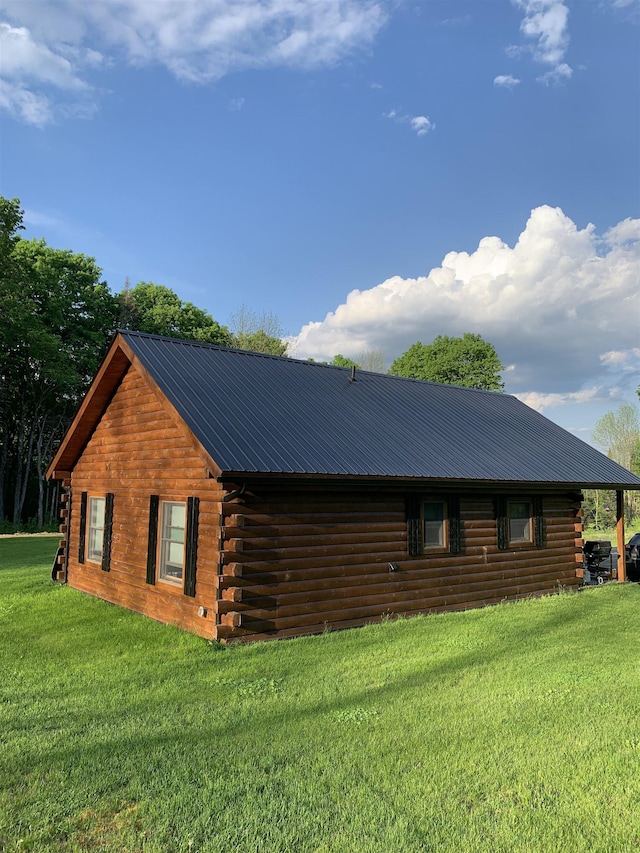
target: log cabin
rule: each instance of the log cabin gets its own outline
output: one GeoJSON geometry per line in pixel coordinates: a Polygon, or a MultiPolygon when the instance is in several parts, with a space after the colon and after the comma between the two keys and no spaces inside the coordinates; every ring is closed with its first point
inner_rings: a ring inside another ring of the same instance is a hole
{"type": "MultiPolygon", "coordinates": [[[[259,640],[358,626],[381,618],[474,607],[579,587],[582,573],[581,490],[586,487],[618,491],[619,540],[623,543],[622,490],[640,489],[639,478],[510,395],[449,386],[128,331],[117,334],[49,469],[48,477],[62,481],[61,538],[53,577],[79,590],[213,640],[259,640]]],[[[624,580],[624,556],[617,577],[624,580]]]]}

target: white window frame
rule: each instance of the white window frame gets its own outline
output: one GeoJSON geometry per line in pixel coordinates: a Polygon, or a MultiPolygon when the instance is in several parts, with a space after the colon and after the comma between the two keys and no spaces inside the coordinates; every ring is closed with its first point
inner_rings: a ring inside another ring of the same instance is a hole
{"type": "Polygon", "coordinates": [[[106,497],[90,496],[88,499],[86,524],[87,528],[87,560],[91,562],[98,563],[102,562],[104,547],[104,534],[106,503],[106,497]]]}
{"type": "Polygon", "coordinates": [[[161,505],[158,544],[158,580],[176,585],[182,585],[184,577],[186,524],[187,506],[186,501],[162,501],[161,505]],[[182,526],[175,524],[175,518],[172,517],[173,509],[180,507],[183,511],[182,526]]]}

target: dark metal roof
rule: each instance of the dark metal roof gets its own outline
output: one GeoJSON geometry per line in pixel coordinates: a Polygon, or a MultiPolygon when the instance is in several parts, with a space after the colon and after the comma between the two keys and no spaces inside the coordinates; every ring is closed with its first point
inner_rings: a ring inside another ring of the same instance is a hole
{"type": "Polygon", "coordinates": [[[121,332],[123,338],[223,473],[336,475],[514,483],[544,483],[640,489],[639,478],[510,395],[430,383],[357,370],[352,382],[350,369],[132,332],[121,332]]]}

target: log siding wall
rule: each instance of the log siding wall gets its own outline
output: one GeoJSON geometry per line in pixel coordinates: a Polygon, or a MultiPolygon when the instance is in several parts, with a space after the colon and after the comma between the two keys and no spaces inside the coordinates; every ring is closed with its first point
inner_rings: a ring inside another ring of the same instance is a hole
{"type": "Polygon", "coordinates": [[[130,368],[73,470],[71,484],[79,508],[81,493],[100,496],[114,494],[109,571],[101,571],[101,564],[77,561],[81,536],[80,511],[71,513],[70,544],[67,580],[70,586],[166,623],[173,624],[208,638],[216,638],[216,600],[218,593],[218,578],[221,500],[224,493],[217,482],[209,478],[203,462],[195,452],[189,439],[176,425],[159,400],[134,368],[130,368]],[[188,501],[192,497],[199,498],[197,556],[195,593],[193,597],[184,594],[183,587],[156,580],[154,585],[147,584],[147,562],[149,535],[150,495],[158,495],[160,500],[188,501]],[[207,609],[206,617],[197,616],[199,607],[207,609]]]}
{"type": "Polygon", "coordinates": [[[180,428],[147,383],[132,366],[127,373],[72,471],[67,580],[72,587],[211,639],[267,639],[360,625],[389,616],[475,607],[576,586],[581,542],[580,505],[576,497],[561,492],[542,494],[544,547],[522,546],[498,549],[495,493],[455,494],[454,499],[459,506],[459,553],[409,553],[406,492],[397,487],[326,486],[319,482],[293,487],[264,482],[225,502],[222,498],[239,488],[237,483],[221,485],[211,478],[189,435],[180,428]],[[165,500],[188,502],[199,505],[195,595],[185,595],[183,587],[159,581],[154,573],[156,562],[148,557],[148,542],[154,538],[150,529],[150,507],[165,500]],[[97,563],[79,560],[81,537],[81,495],[114,495],[108,572],[97,563]],[[199,607],[206,609],[206,617],[198,616],[199,607]]]}
{"type": "Polygon", "coordinates": [[[498,550],[494,495],[460,496],[461,553],[409,555],[405,497],[377,491],[290,494],[276,492],[224,505],[224,552],[219,635],[222,639],[280,637],[359,625],[389,616],[470,608],[577,586],[576,568],[580,552],[580,506],[571,495],[547,494],[542,500],[545,547],[530,545],[498,550]]]}

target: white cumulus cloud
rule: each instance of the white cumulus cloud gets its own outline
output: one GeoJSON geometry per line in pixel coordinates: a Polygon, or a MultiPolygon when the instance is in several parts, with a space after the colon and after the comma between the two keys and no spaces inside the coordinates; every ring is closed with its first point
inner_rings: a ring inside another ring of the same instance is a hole
{"type": "Polygon", "coordinates": [[[199,83],[214,81],[234,71],[275,66],[306,69],[335,64],[357,50],[370,44],[387,19],[382,3],[374,0],[316,0],[306,3],[299,0],[99,0],[58,0],[38,3],[21,0],[0,0],[0,18],[3,29],[1,76],[6,90],[0,104],[26,122],[32,114],[42,124],[51,117],[54,100],[51,89],[90,89],[85,70],[101,63],[123,63],[131,66],[162,65],[183,81],[199,83]]]}
{"type": "Polygon", "coordinates": [[[407,124],[415,131],[418,136],[423,136],[427,134],[435,128],[435,123],[431,121],[429,117],[424,115],[412,116],[406,113],[400,112],[395,109],[393,109],[382,115],[400,124],[407,124]]]}
{"type": "Polygon", "coordinates": [[[80,77],[73,62],[58,52],[35,40],[28,28],[20,26],[15,27],[5,22],[0,22],[0,108],[26,122],[38,126],[46,125],[53,118],[52,92],[64,93],[63,100],[68,103],[70,97],[79,104],[84,104],[89,86],[80,77]]]}
{"type": "Polygon", "coordinates": [[[571,67],[565,63],[560,63],[560,64],[536,78],[538,82],[540,82],[546,85],[556,85],[564,82],[571,78],[573,71],[571,67]]]}
{"type": "Polygon", "coordinates": [[[582,402],[611,395],[616,382],[635,380],[627,368],[634,363],[640,314],[640,220],[626,219],[598,237],[593,224],[580,229],[560,208],[544,206],[535,208],[513,248],[496,236],[483,237],[473,252],[452,251],[445,255],[440,265],[424,275],[407,279],[396,276],[366,290],[355,290],[322,321],[306,324],[292,343],[297,357],[329,360],[338,352],[355,358],[362,350],[381,349],[393,360],[418,340],[426,344],[439,335],[459,336],[467,332],[478,333],[495,345],[502,362],[510,368],[503,374],[509,391],[525,397],[535,392],[542,407],[563,401],[582,402]],[[625,350],[624,365],[614,352],[625,350]]]}
{"type": "Polygon", "coordinates": [[[514,89],[521,81],[517,78],[511,75],[499,75],[495,77],[493,82],[495,86],[501,87],[509,89],[514,89]]]}
{"type": "Polygon", "coordinates": [[[564,59],[570,40],[568,24],[569,20],[569,8],[565,0],[511,0],[515,5],[524,10],[524,17],[519,28],[527,41],[527,47],[512,45],[506,50],[509,56],[516,57],[529,52],[536,62],[550,67],[547,72],[537,78],[538,82],[548,85],[566,82],[572,75],[572,69],[564,59]]]}
{"type": "Polygon", "coordinates": [[[524,9],[525,15],[520,28],[524,35],[535,40],[534,55],[538,60],[555,66],[562,61],[569,42],[568,26],[569,10],[564,0],[516,0],[517,4],[524,9]]]}

